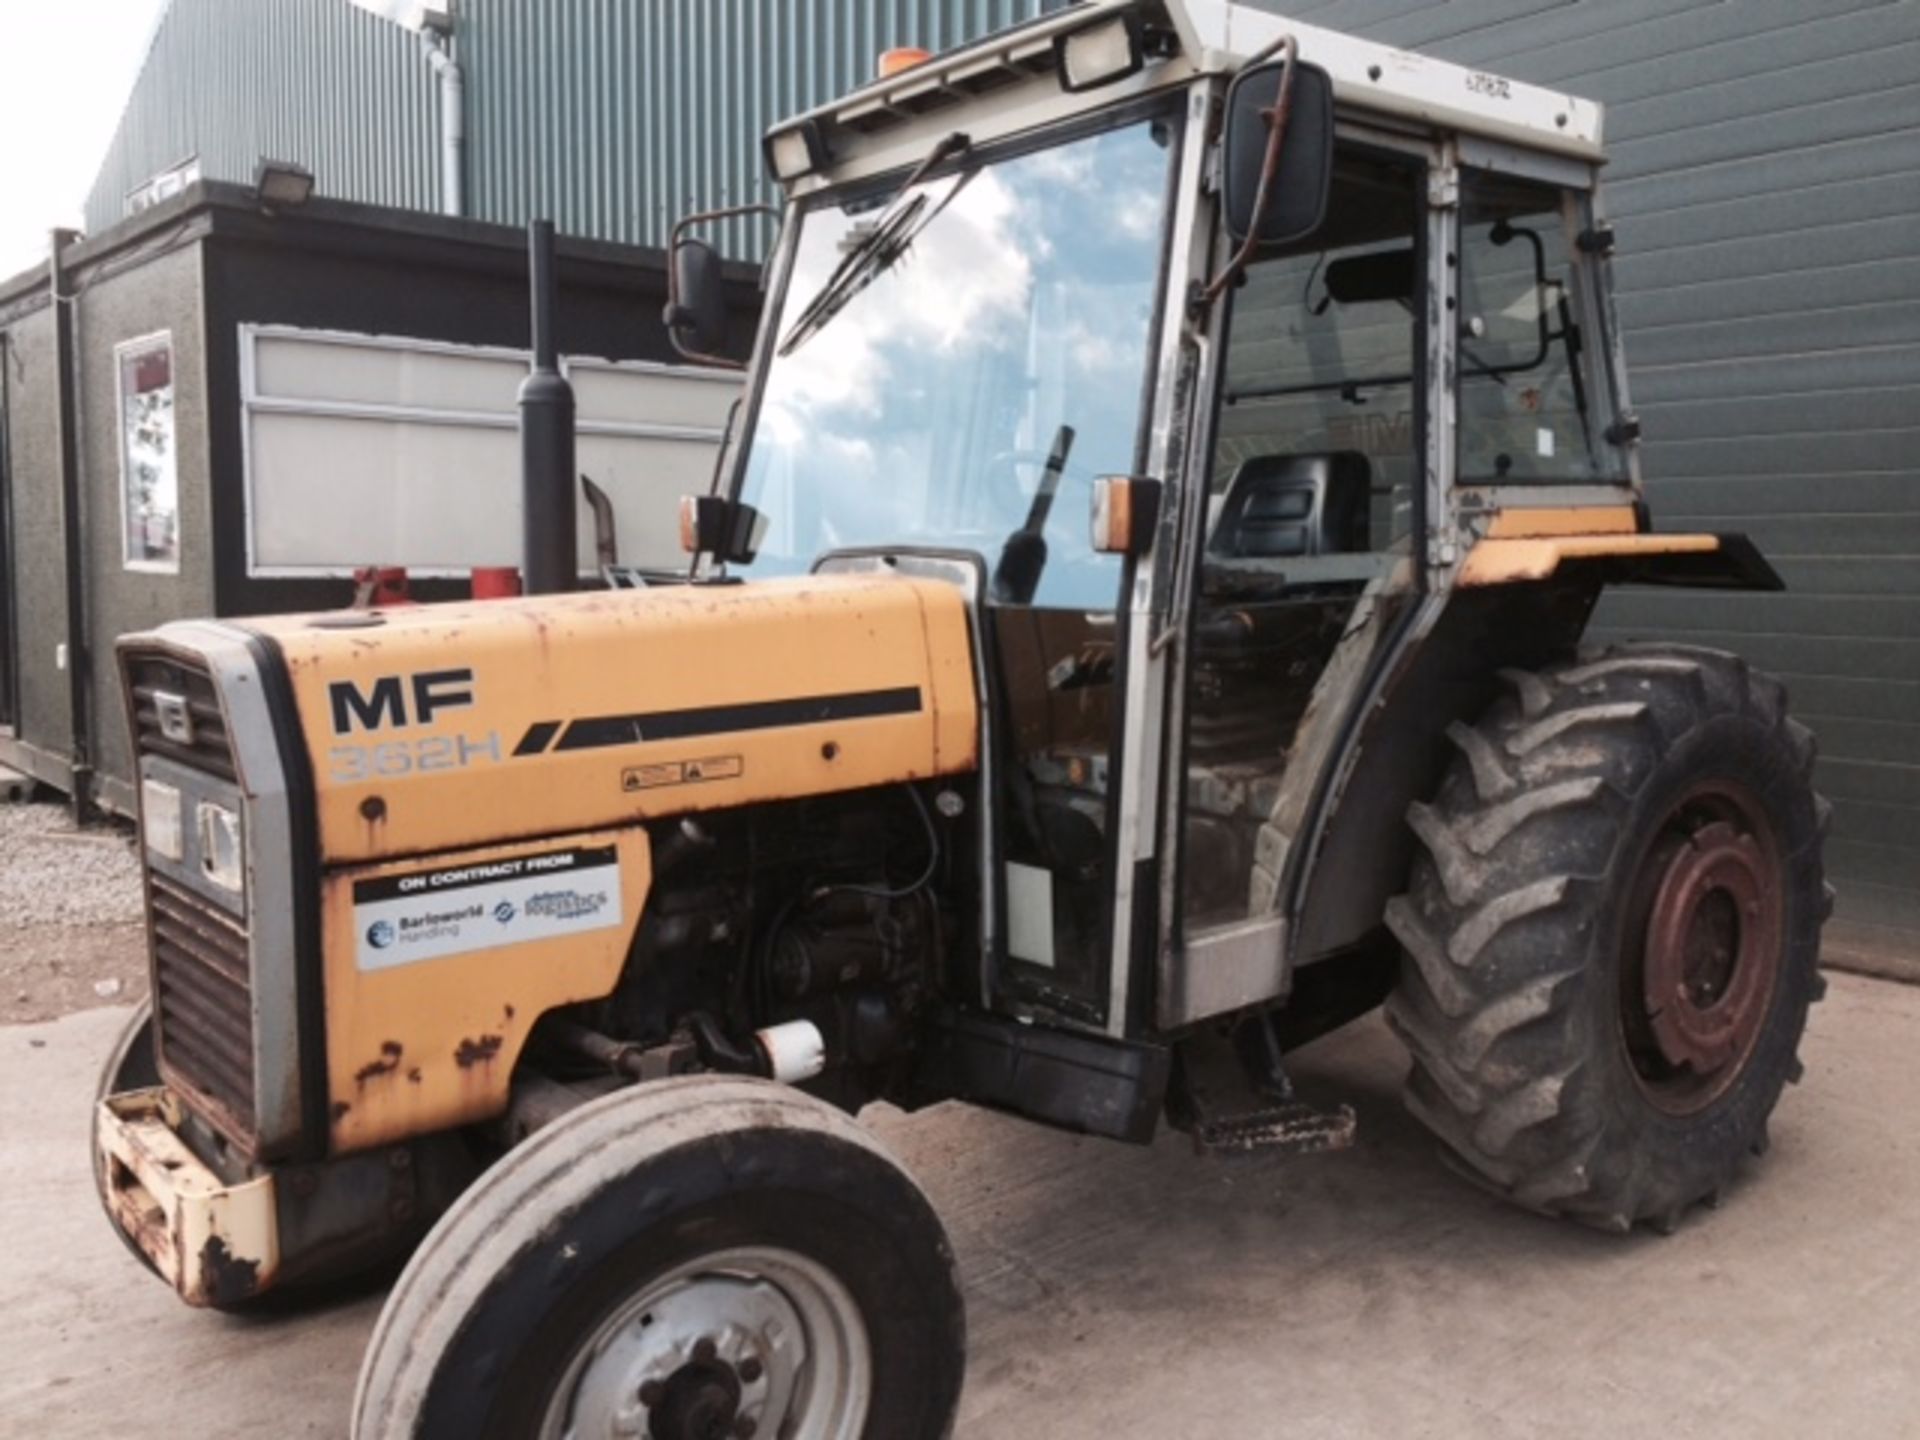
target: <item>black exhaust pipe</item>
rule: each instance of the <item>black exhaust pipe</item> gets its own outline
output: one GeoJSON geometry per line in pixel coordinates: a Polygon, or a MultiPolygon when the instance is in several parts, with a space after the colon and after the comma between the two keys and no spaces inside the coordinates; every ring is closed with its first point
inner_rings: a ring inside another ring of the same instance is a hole
{"type": "Polygon", "coordinates": [[[533,366],[518,395],[522,460],[524,585],[526,595],[567,592],[577,587],[575,472],[575,401],[571,386],[560,372],[554,331],[557,302],[554,268],[554,226],[550,220],[535,220],[529,228],[533,366]]]}

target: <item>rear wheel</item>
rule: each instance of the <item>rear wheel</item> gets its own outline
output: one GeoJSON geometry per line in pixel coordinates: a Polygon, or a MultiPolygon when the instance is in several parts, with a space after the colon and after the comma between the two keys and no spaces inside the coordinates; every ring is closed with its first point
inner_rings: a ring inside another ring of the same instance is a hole
{"type": "Polygon", "coordinates": [[[586,1440],[629,1435],[661,1439],[886,1440],[946,1434],[957,1402],[964,1364],[963,1319],[951,1255],[938,1220],[913,1181],[849,1118],[802,1094],[770,1083],[699,1076],[650,1084],[585,1105],[507,1155],[442,1219],[400,1279],[379,1322],[362,1369],[353,1434],[360,1439],[586,1440]]]}
{"type": "Polygon", "coordinates": [[[1408,893],[1389,904],[1388,921],[1408,956],[1387,1016],[1413,1055],[1406,1102],[1472,1174],[1523,1205],[1623,1231],[1642,1219],[1667,1228],[1694,1202],[1716,1198],[1745,1155],[1765,1149],[1767,1121],[1784,1085],[1801,1073],[1796,1054],[1809,1006],[1825,987],[1816,970],[1820,926],[1831,907],[1820,858],[1828,808],[1812,791],[1813,736],[1787,717],[1783,687],[1728,654],[1675,648],[1627,647],[1534,673],[1508,672],[1511,692],[1476,725],[1450,729],[1460,757],[1432,803],[1414,805],[1408,818],[1425,848],[1408,893]]]}

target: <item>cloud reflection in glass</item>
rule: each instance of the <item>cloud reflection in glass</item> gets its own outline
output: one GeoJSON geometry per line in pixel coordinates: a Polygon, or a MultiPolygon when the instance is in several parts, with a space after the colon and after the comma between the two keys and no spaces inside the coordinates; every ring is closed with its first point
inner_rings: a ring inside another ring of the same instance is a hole
{"type": "MultiPolygon", "coordinates": [[[[1076,436],[1046,533],[1050,555],[1033,603],[1072,609],[1111,609],[1117,598],[1119,561],[1090,552],[1086,519],[1090,478],[1134,467],[1159,276],[1169,147],[1164,124],[1145,121],[926,181],[921,187],[939,210],[904,257],[857,295],[823,328],[771,365],[750,446],[744,496],[770,517],[756,573],[803,573],[823,550],[890,544],[973,548],[990,562],[1027,517],[1045,455],[1063,424],[1076,436]]],[[[830,202],[805,214],[778,334],[831,275],[863,214],[830,202]]]]}

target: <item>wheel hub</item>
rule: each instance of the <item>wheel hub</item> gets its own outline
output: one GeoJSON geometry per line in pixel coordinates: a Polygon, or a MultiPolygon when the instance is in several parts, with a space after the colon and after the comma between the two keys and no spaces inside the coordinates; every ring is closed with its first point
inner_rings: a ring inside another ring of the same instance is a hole
{"type": "Polygon", "coordinates": [[[550,1407],[544,1440],[771,1440],[775,1435],[824,1440],[854,1440],[864,1422],[868,1374],[867,1339],[856,1308],[837,1281],[811,1263],[786,1252],[744,1250],[719,1254],[671,1272],[619,1307],[571,1363],[550,1407]]]}
{"type": "Polygon", "coordinates": [[[1641,1082],[1664,1107],[1682,1113],[1699,1108],[1729,1087],[1758,1041],[1775,989],[1783,932],[1778,864],[1765,832],[1746,805],[1729,796],[1715,795],[1684,805],[1651,855],[1645,872],[1645,925],[1637,1000],[1641,1015],[1628,1017],[1629,1031],[1642,1035],[1641,1082]]]}
{"type": "Polygon", "coordinates": [[[702,1342],[708,1358],[697,1358],[677,1370],[663,1383],[651,1380],[640,1387],[639,1398],[649,1413],[648,1435],[659,1440],[730,1440],[731,1436],[752,1436],[757,1426],[752,1416],[741,1414],[742,1376],[734,1367],[713,1357],[711,1342],[702,1342]]]}

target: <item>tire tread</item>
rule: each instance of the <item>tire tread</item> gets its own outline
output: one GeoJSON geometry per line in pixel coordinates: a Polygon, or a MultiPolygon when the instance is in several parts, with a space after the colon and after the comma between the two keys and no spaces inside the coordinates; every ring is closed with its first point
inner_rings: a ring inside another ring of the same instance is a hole
{"type": "MultiPolygon", "coordinates": [[[[1446,732],[1456,758],[1437,794],[1407,811],[1420,853],[1409,891],[1389,902],[1385,920],[1407,955],[1400,988],[1386,1005],[1386,1018],[1413,1058],[1404,1100],[1458,1166],[1522,1206],[1613,1230],[1673,1223],[1695,1202],[1720,1196],[1725,1176],[1678,1195],[1610,1140],[1603,1109],[1582,1099],[1600,1083],[1581,1048],[1575,1017],[1589,984],[1582,960],[1626,835],[1631,803],[1666,751],[1705,718],[1738,713],[1762,724],[1810,788],[1817,750],[1811,730],[1788,716],[1785,686],[1732,656],[1691,647],[1635,645],[1588,652],[1537,672],[1501,670],[1509,695],[1476,724],[1452,723],[1446,732]]],[[[1830,824],[1831,806],[1816,794],[1812,865],[1830,824]]],[[[1811,1002],[1826,988],[1809,960],[1802,993],[1811,1002]]],[[[1764,1119],[1737,1149],[1764,1148],[1764,1119]]],[[[1818,910],[1831,911],[1831,886],[1815,889],[1818,910]]]]}

